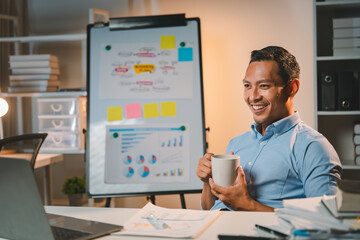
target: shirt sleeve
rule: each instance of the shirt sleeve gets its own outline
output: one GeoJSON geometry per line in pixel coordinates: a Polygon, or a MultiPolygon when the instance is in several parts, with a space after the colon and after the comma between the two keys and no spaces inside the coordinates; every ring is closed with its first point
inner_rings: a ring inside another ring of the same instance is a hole
{"type": "Polygon", "coordinates": [[[342,171],[342,167],[338,156],[335,150],[332,145],[328,142],[326,138],[322,136],[322,137],[312,141],[308,144],[306,148],[304,153],[303,164],[300,168],[301,170],[301,179],[303,183],[304,187],[305,197],[313,197],[325,195],[334,195],[336,192],[337,183],[336,185],[336,178],[340,179],[342,171]]]}

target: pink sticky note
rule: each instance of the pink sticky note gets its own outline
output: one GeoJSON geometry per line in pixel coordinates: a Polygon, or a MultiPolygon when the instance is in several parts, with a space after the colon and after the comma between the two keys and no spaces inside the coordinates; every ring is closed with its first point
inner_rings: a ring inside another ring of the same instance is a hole
{"type": "Polygon", "coordinates": [[[130,104],[126,104],[125,107],[126,117],[127,119],[136,118],[142,117],[141,106],[141,104],[139,103],[134,103],[130,104]]]}

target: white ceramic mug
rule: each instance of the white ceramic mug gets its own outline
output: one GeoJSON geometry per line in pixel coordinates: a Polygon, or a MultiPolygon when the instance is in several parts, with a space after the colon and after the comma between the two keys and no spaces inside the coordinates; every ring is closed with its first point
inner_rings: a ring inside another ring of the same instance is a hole
{"type": "Polygon", "coordinates": [[[211,156],[212,173],[212,177],[215,183],[216,184],[222,186],[229,186],[233,184],[236,178],[237,174],[237,167],[239,166],[240,162],[240,157],[235,155],[230,155],[225,154],[221,155],[215,155],[211,156]]]}

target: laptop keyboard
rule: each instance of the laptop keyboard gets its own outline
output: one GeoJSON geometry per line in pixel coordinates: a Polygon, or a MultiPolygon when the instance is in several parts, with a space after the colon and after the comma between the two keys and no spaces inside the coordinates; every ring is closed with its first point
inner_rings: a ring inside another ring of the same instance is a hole
{"type": "Polygon", "coordinates": [[[51,229],[55,239],[58,240],[68,240],[77,239],[83,237],[85,237],[92,234],[93,233],[88,232],[75,230],[69,229],[53,226],[51,226],[51,229]]]}

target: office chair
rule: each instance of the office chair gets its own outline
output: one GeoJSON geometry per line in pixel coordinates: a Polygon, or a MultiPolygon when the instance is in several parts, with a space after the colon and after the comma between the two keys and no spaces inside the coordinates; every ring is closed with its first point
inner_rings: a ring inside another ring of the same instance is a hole
{"type": "Polygon", "coordinates": [[[13,154],[17,158],[23,158],[29,160],[32,168],[34,171],[35,161],[41,146],[48,134],[46,133],[33,133],[31,134],[27,134],[8,137],[9,138],[0,139],[0,155],[13,154]]]}

